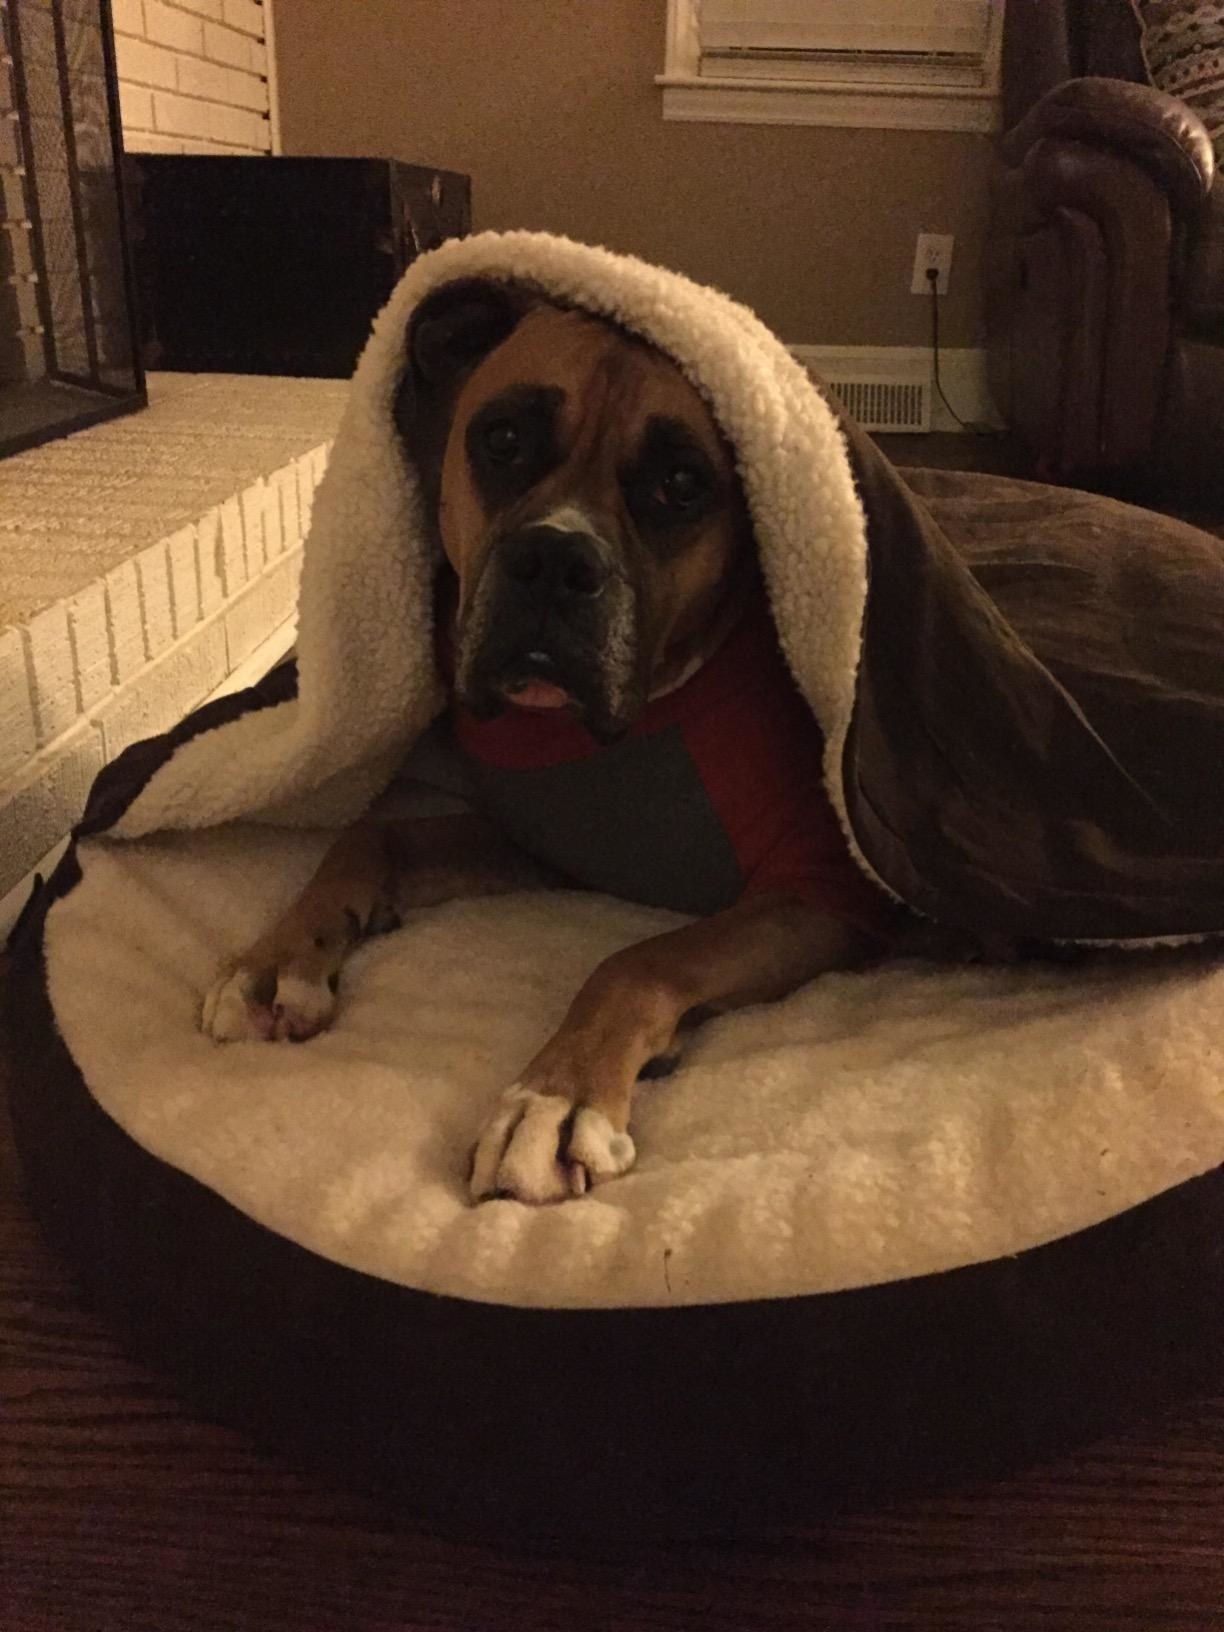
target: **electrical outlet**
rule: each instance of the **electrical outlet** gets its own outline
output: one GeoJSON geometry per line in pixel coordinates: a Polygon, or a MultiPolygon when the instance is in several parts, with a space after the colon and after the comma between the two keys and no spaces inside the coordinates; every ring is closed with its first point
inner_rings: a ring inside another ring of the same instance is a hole
{"type": "Polygon", "coordinates": [[[948,291],[954,244],[953,234],[918,233],[910,292],[919,295],[929,294],[931,284],[926,274],[932,270],[937,273],[936,288],[937,295],[946,295],[948,291]]]}

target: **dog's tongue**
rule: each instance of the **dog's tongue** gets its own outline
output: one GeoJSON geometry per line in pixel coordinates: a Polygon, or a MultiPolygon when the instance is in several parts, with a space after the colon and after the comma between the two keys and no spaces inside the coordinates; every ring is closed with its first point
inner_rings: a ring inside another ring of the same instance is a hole
{"type": "Polygon", "coordinates": [[[508,700],[516,706],[530,709],[553,710],[565,707],[571,700],[569,694],[559,686],[543,680],[532,679],[506,693],[508,700]]]}

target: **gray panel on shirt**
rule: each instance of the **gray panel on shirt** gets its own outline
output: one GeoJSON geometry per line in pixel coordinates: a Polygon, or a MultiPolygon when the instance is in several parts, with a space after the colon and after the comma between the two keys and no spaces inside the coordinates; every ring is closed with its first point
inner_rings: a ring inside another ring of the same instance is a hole
{"type": "Polygon", "coordinates": [[[724,910],[738,899],[743,882],[737,858],[676,727],[636,739],[628,739],[582,759],[540,768],[507,769],[467,760],[478,807],[524,850],[584,887],[640,903],[698,915],[724,910]]]}

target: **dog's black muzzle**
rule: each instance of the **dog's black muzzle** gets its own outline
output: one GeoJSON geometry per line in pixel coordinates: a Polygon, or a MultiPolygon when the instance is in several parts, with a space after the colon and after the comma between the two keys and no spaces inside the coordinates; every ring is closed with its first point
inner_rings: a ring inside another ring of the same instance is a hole
{"type": "Polygon", "coordinates": [[[489,718],[505,709],[509,697],[528,680],[543,680],[564,690],[572,700],[573,708],[598,738],[609,740],[624,730],[621,714],[628,700],[623,676],[616,673],[609,654],[633,649],[635,599],[608,546],[592,533],[534,524],[504,536],[489,554],[464,644],[467,649],[460,664],[461,694],[475,714],[489,718]]]}

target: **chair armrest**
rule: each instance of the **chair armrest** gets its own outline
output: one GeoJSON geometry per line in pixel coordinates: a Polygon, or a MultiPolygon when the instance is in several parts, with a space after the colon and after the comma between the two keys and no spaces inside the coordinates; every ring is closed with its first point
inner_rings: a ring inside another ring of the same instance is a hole
{"type": "Polygon", "coordinates": [[[1214,150],[1204,124],[1186,104],[1149,86],[1108,78],[1071,79],[1044,96],[1000,142],[1004,161],[1017,166],[1042,138],[1066,138],[1123,152],[1142,167],[1167,193],[1171,207],[1179,213],[1195,213],[1210,193],[1215,170],[1214,150]]]}
{"type": "MultiPolygon", "coordinates": [[[[1002,173],[1020,194],[1028,233],[1041,223],[1058,233],[1066,275],[1045,316],[1061,337],[1062,360],[1073,377],[1087,384],[1094,424],[1065,432],[1063,442],[1082,442],[1089,431],[1099,467],[1118,467],[1144,459],[1151,448],[1169,352],[1173,217],[1168,191],[1127,153],[1091,142],[1045,137],[1028,150],[1020,168],[1002,173]],[[1093,288],[1093,267],[1100,274],[1093,288]]],[[[1034,289],[1026,299],[1041,301],[1041,289],[1034,289]]]]}

